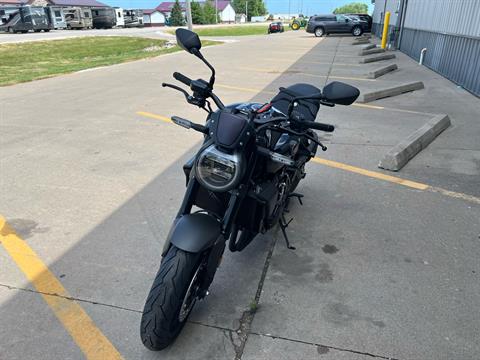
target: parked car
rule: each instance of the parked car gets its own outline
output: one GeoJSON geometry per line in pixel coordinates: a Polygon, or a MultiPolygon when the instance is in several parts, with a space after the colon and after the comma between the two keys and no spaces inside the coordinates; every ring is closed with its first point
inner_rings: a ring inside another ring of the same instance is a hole
{"type": "Polygon", "coordinates": [[[349,17],[355,17],[359,18],[360,21],[365,21],[367,24],[367,26],[364,31],[367,32],[371,32],[371,31],[373,20],[371,16],[367,14],[344,14],[347,15],[349,17]]]}
{"type": "Polygon", "coordinates": [[[96,8],[91,10],[92,16],[93,27],[97,29],[110,29],[115,26],[117,21],[116,16],[115,9],[111,8],[96,8]]]}
{"type": "Polygon", "coordinates": [[[26,33],[32,30],[36,32],[44,31],[47,32],[52,29],[52,25],[44,7],[24,6],[20,7],[0,8],[0,16],[1,22],[0,27],[0,31],[4,31],[12,33],[21,32],[26,33]]]}
{"type": "Polygon", "coordinates": [[[284,27],[282,22],[274,22],[269,25],[268,32],[269,34],[273,33],[284,32],[284,27]]]}
{"type": "Polygon", "coordinates": [[[67,29],[91,29],[93,25],[92,20],[92,14],[90,9],[84,8],[84,9],[77,7],[72,7],[70,8],[64,8],[63,10],[65,15],[65,19],[67,24],[67,29]]]}
{"type": "Polygon", "coordinates": [[[366,23],[356,20],[344,15],[315,15],[310,18],[306,28],[306,32],[315,34],[315,36],[319,37],[330,34],[337,33],[350,33],[355,36],[359,36],[362,35],[366,28],[366,23]]]}

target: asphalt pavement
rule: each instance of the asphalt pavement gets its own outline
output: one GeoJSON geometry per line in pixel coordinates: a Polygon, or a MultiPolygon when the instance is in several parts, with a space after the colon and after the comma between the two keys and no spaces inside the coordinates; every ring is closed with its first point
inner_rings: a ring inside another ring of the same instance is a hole
{"type": "Polygon", "coordinates": [[[480,230],[478,115],[480,100],[401,54],[397,54],[398,71],[372,81],[365,75],[379,64],[361,64],[349,37],[316,38],[302,31],[247,38],[231,43],[205,48],[204,54],[217,68],[217,94],[227,103],[252,100],[263,102],[272,98],[280,86],[304,81],[321,87],[329,81],[345,81],[365,91],[411,78],[424,80],[426,89],[371,103],[320,109],[319,120],[336,125],[336,132],[321,136],[329,149],[306,167],[308,175],[297,190],[305,195],[304,206],[294,203],[289,214],[294,219],[287,231],[296,250],[288,250],[278,229],[261,236],[242,253],[226,253],[206,300],[199,303],[175,344],[159,354],[144,349],[139,337],[139,324],[144,301],[157,270],[162,247],[185,190],[182,165],[198,148],[202,137],[166,121],[171,114],[202,122],[206,114],[186,104],[180,94],[160,87],[162,82],[173,82],[171,75],[176,70],[195,78],[208,78],[209,72],[195,57],[180,53],[0,88],[1,164],[0,214],[5,218],[0,249],[0,359],[80,359],[84,357],[138,359],[390,359],[477,359],[480,352],[479,274],[480,230]],[[376,168],[383,154],[439,111],[450,115],[453,125],[400,171],[394,174],[376,168]],[[86,339],[78,323],[98,335],[86,339]]]}

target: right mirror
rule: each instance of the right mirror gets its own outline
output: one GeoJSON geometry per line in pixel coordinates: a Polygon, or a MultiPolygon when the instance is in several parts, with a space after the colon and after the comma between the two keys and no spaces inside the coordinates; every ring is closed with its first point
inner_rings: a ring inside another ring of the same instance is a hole
{"type": "Polygon", "coordinates": [[[190,53],[192,53],[195,48],[198,52],[201,48],[201,42],[197,34],[196,33],[186,29],[180,28],[179,27],[176,31],[176,39],[179,46],[183,49],[190,53]]]}
{"type": "Polygon", "coordinates": [[[335,81],[330,83],[323,88],[322,94],[325,99],[330,102],[337,104],[346,105],[350,105],[357,99],[360,94],[359,89],[350,85],[340,82],[335,81]]]}

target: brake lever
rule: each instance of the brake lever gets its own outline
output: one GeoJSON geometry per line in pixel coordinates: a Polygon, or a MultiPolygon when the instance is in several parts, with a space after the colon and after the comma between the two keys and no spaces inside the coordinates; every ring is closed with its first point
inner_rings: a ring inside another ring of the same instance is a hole
{"type": "Polygon", "coordinates": [[[168,87],[174,89],[183,93],[188,103],[191,96],[188,92],[181,88],[175,85],[167,83],[162,83],[162,87],[168,87]]]}

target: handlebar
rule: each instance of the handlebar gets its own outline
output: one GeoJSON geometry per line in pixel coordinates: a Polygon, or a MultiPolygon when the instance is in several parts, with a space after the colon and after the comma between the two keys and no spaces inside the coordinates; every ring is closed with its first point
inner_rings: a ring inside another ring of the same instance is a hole
{"type": "Polygon", "coordinates": [[[189,87],[191,86],[192,80],[186,76],[178,72],[174,72],[173,75],[173,77],[177,80],[181,82],[189,87]]]}
{"type": "Polygon", "coordinates": [[[321,123],[310,122],[305,126],[309,128],[326,132],[332,132],[336,129],[335,128],[333,125],[321,123]]]}

